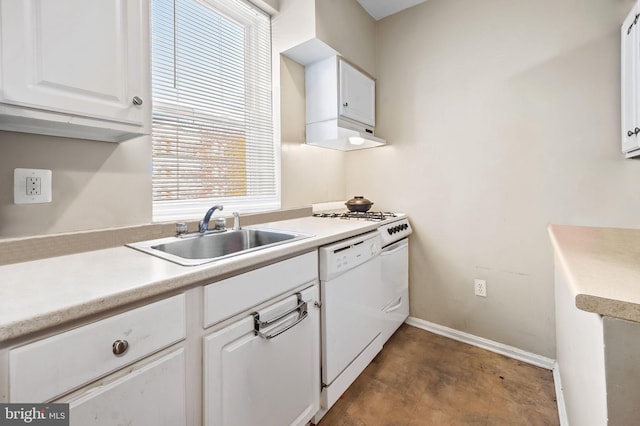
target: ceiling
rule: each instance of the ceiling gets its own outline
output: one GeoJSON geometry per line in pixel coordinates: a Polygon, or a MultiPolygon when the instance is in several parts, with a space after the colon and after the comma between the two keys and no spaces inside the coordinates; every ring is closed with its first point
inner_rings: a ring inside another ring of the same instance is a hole
{"type": "Polygon", "coordinates": [[[385,17],[393,14],[426,1],[427,0],[357,0],[360,4],[371,16],[377,20],[379,20],[385,17]]]}

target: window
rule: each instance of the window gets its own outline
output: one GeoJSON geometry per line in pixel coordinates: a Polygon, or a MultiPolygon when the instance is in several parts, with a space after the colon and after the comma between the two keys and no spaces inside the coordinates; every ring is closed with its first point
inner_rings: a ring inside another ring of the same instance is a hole
{"type": "Polygon", "coordinates": [[[226,208],[243,212],[272,210],[280,207],[279,169],[279,145],[273,138],[270,17],[244,0],[152,0],[152,104],[153,215],[155,221],[201,217],[213,204],[223,204],[226,208]]]}

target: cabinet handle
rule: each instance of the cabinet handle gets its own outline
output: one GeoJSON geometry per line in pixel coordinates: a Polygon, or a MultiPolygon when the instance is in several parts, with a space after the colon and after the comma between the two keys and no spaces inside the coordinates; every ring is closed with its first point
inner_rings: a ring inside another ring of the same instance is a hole
{"type": "Polygon", "coordinates": [[[272,319],[265,321],[260,320],[259,312],[254,314],[254,334],[264,339],[269,340],[289,330],[307,318],[308,314],[307,302],[303,302],[301,293],[296,293],[297,299],[297,306],[286,312],[272,319]],[[261,331],[261,327],[272,325],[277,322],[297,311],[299,315],[295,321],[280,329],[272,332],[270,334],[266,334],[261,331]]]}
{"type": "Polygon", "coordinates": [[[348,107],[348,102],[346,102],[342,105],[345,107],[348,107]]]}
{"type": "Polygon", "coordinates": [[[139,106],[143,104],[143,100],[139,97],[138,96],[134,96],[132,100],[132,103],[137,106],[139,106]]]}
{"type": "Polygon", "coordinates": [[[125,340],[115,340],[112,346],[112,351],[114,355],[119,356],[125,353],[128,349],[129,345],[127,341],[125,340]]]}

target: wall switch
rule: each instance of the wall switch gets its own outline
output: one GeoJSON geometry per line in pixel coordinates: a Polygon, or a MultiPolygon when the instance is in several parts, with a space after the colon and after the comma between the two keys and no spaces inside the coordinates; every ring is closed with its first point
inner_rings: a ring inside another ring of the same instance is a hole
{"type": "Polygon", "coordinates": [[[474,279],[474,292],[476,296],[486,297],[487,293],[486,280],[478,279],[474,279]]]}
{"type": "Polygon", "coordinates": [[[28,169],[16,168],[14,171],[14,204],[47,203],[52,201],[52,171],[40,169],[28,169]]]}

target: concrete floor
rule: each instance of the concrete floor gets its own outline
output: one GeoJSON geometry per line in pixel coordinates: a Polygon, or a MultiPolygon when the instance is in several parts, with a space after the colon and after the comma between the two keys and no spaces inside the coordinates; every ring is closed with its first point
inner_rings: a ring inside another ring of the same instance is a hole
{"type": "Polygon", "coordinates": [[[319,426],[366,426],[487,425],[559,425],[552,371],[537,367],[407,325],[403,325],[386,344],[382,351],[351,386],[320,422],[319,426]]]}

